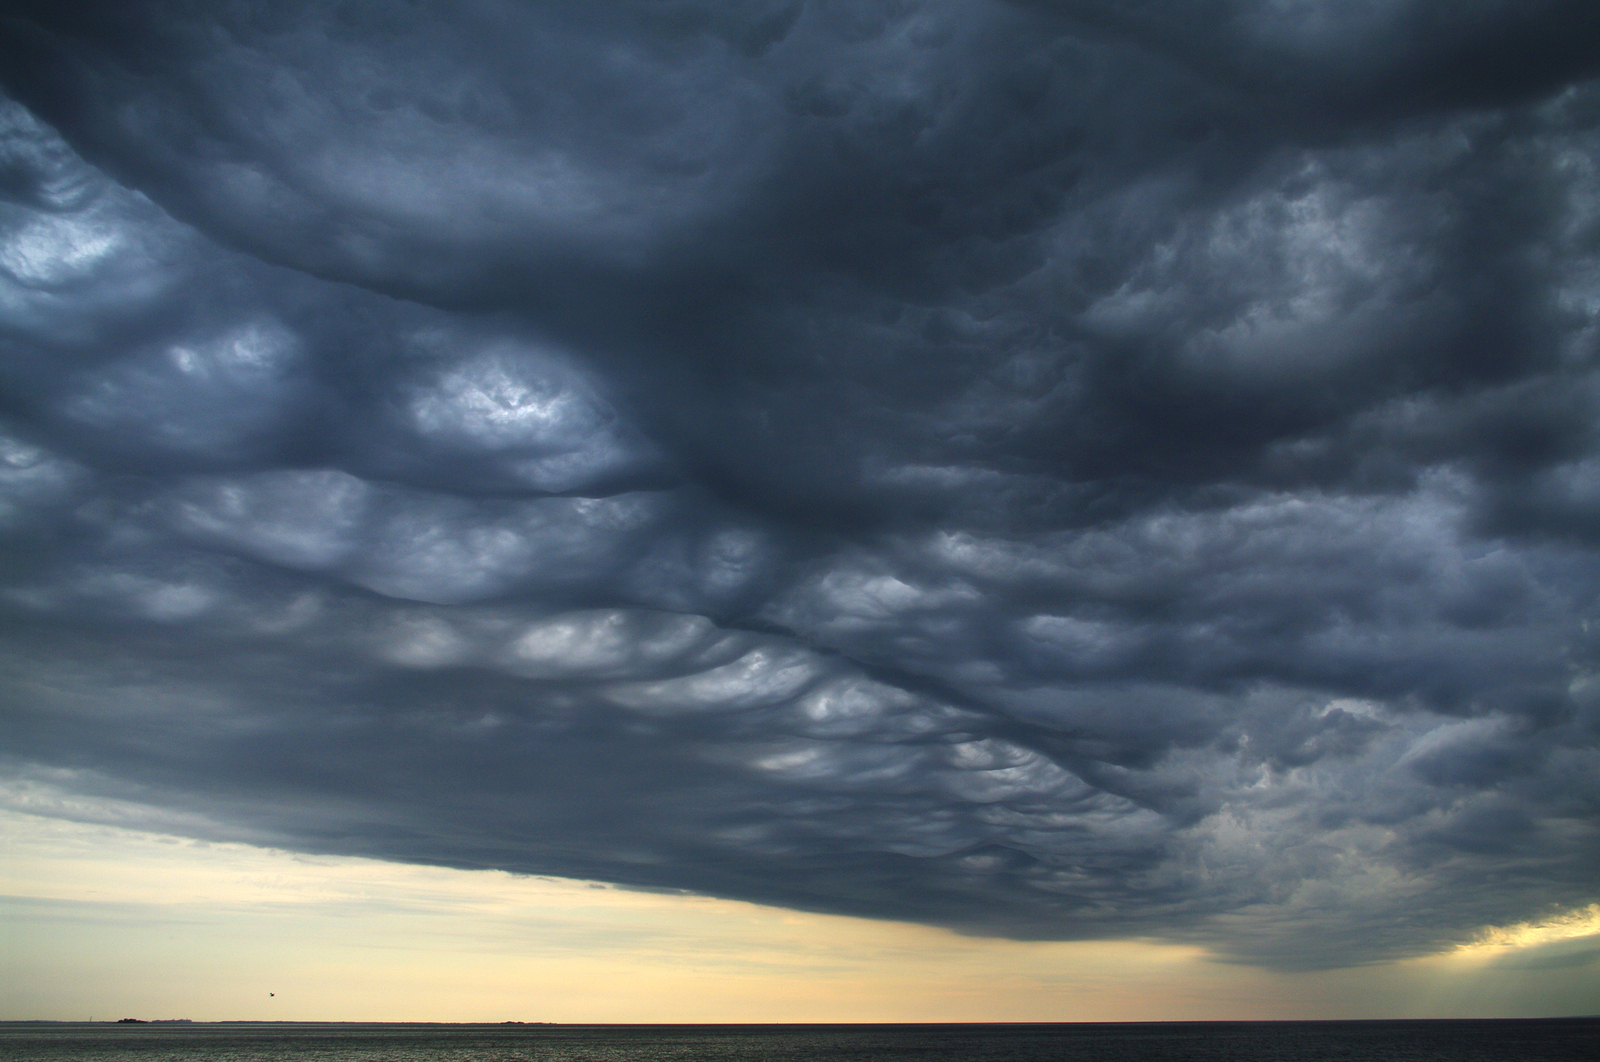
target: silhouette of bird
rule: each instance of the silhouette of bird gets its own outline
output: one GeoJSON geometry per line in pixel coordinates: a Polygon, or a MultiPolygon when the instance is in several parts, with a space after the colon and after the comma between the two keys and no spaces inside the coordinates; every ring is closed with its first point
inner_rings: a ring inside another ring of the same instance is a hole
{"type": "Polygon", "coordinates": [[[269,992],[269,996],[275,996],[275,993],[273,992],[269,992]]]}

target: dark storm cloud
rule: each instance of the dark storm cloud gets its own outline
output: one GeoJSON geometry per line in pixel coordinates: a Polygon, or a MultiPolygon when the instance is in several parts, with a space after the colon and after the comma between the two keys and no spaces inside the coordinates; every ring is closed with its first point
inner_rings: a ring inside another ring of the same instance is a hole
{"type": "Polygon", "coordinates": [[[1195,941],[1241,961],[1320,966],[1419,953],[1594,898],[1600,689],[1595,676],[1600,476],[1594,359],[1600,314],[1600,111],[1595,18],[1587,4],[957,2],[13,4],[4,21],[0,145],[0,478],[10,800],[19,807],[312,850],[586,877],[1032,938],[1150,936],[1195,941]]]}

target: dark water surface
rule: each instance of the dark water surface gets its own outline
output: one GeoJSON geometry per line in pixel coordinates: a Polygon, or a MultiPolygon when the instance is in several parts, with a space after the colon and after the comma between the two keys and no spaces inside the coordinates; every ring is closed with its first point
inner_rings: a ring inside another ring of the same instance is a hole
{"type": "Polygon", "coordinates": [[[102,1023],[0,1023],[0,1060],[114,1062],[315,1060],[325,1062],[798,1062],[815,1059],[831,1062],[959,1062],[1168,1062],[1302,1062],[1390,1060],[1413,1062],[1600,1060],[1600,1018],[1538,1020],[884,1025],[518,1025],[251,1023],[117,1025],[102,1023]]]}

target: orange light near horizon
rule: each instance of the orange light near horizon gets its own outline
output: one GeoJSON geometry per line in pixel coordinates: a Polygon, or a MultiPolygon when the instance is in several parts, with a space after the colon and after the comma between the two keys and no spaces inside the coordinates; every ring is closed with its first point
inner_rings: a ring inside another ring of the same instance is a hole
{"type": "Polygon", "coordinates": [[[1572,939],[1600,935],[1600,903],[1591,903],[1541,920],[1496,927],[1485,927],[1476,939],[1458,946],[1451,954],[1470,957],[1491,957],[1515,950],[1572,939]]]}
{"type": "Polygon", "coordinates": [[[1600,904],[1536,922],[1487,930],[1478,943],[1430,956],[1360,968],[1288,972],[1214,961],[1201,946],[1140,939],[1034,943],[964,936],[929,926],[807,913],[703,896],[625,890],[589,882],[320,856],[68,821],[0,808],[0,915],[7,927],[7,961],[0,973],[0,1018],[80,1020],[90,1013],[218,1019],[626,1022],[850,1022],[1231,1020],[1372,1017],[1535,1016],[1592,1013],[1600,996],[1600,964],[1559,969],[1496,963],[1495,956],[1600,931],[1600,904]]]}

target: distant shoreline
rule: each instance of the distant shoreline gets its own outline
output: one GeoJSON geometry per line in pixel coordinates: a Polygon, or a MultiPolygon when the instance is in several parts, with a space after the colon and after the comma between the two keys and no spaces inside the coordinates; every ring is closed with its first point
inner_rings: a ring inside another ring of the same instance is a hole
{"type": "Polygon", "coordinates": [[[1270,1019],[1181,1019],[1134,1021],[1010,1021],[890,1022],[567,1022],[510,1020],[469,1022],[251,1019],[196,1020],[192,1019],[119,1019],[92,1021],[61,1019],[0,1019],[0,1027],[31,1025],[71,1025],[116,1026],[121,1025],[200,1026],[322,1026],[502,1028],[506,1026],[585,1029],[598,1028],[744,1028],[872,1028],[1061,1027],[1222,1026],[1360,1025],[1491,1024],[1591,1022],[1600,1021],[1600,1014],[1537,1017],[1270,1019]]]}

